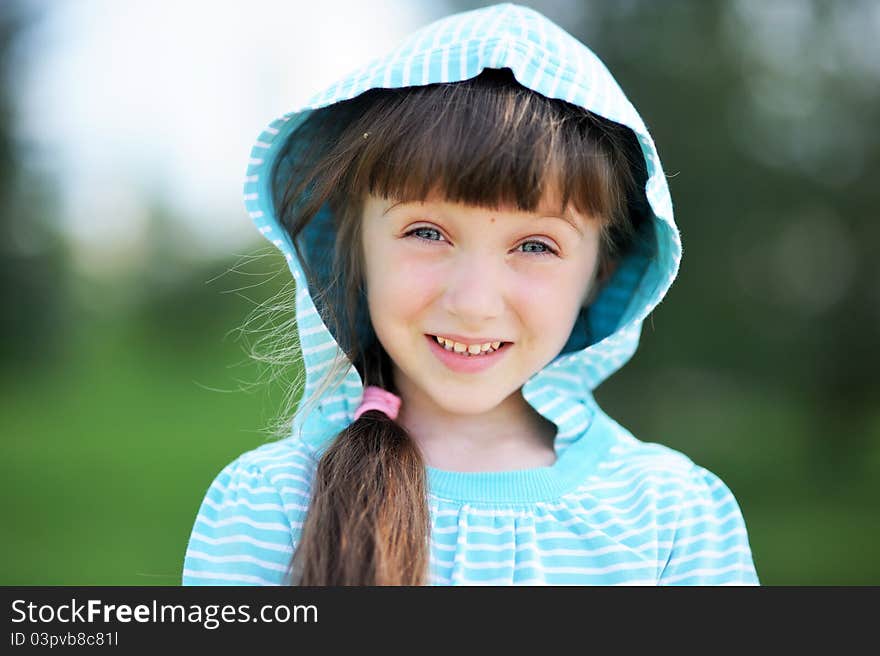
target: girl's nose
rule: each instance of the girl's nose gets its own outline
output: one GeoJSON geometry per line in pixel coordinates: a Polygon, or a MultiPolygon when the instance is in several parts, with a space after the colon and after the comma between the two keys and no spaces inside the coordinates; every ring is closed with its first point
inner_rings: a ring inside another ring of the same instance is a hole
{"type": "Polygon", "coordinates": [[[499,270],[499,265],[492,263],[490,258],[471,256],[456,263],[455,270],[447,279],[444,297],[445,310],[459,319],[462,329],[469,327],[476,331],[485,326],[486,322],[501,316],[503,310],[505,295],[502,276],[499,270]]]}

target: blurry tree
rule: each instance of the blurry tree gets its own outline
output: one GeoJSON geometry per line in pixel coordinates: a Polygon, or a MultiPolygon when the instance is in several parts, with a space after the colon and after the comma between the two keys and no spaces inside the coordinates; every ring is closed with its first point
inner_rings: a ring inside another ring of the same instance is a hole
{"type": "MultiPolygon", "coordinates": [[[[13,105],[15,89],[13,68],[17,60],[12,54],[24,30],[39,16],[26,12],[23,4],[4,0],[0,5],[0,307],[0,368],[19,372],[23,366],[49,362],[58,355],[69,314],[66,287],[67,257],[63,241],[50,220],[54,210],[53,187],[40,179],[23,164],[26,146],[16,141],[13,105]]],[[[28,11],[33,12],[33,4],[28,11]]]]}
{"type": "Polygon", "coordinates": [[[125,307],[116,311],[127,314],[142,335],[171,349],[216,349],[217,335],[228,335],[232,341],[249,313],[258,302],[252,296],[270,298],[289,280],[281,258],[275,248],[265,244],[256,237],[252,239],[252,249],[244,248],[241,255],[200,256],[198,236],[189,230],[186,221],[160,198],[156,197],[147,202],[147,226],[142,239],[139,257],[129,262],[127,268],[116,273],[116,295],[125,295],[125,307]]]}

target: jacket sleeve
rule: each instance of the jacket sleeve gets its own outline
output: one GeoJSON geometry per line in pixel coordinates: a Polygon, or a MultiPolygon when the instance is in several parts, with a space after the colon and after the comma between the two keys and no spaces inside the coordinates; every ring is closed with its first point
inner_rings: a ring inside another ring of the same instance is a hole
{"type": "Polygon", "coordinates": [[[182,585],[287,585],[286,574],[294,550],[295,526],[288,515],[279,489],[259,466],[242,461],[241,457],[225,467],[212,482],[198,511],[185,554],[182,577],[182,585]]]}
{"type": "Polygon", "coordinates": [[[754,563],[743,516],[734,495],[719,477],[702,467],[694,465],[684,489],[680,511],[672,529],[671,546],[668,558],[658,580],[658,585],[760,585],[754,563]]]}

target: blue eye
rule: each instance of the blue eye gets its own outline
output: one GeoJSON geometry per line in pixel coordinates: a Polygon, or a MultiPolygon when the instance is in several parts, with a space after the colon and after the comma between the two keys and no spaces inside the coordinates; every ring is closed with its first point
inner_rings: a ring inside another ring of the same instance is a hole
{"type": "MultiPolygon", "coordinates": [[[[536,244],[544,248],[544,251],[526,250],[522,252],[532,255],[538,256],[557,255],[557,252],[545,242],[537,240],[529,240],[519,245],[524,246],[531,244],[536,244]]],[[[415,233],[433,233],[442,237],[437,229],[427,227],[417,227],[404,234],[405,238],[413,235],[421,241],[432,242],[443,241],[440,239],[428,238],[416,235],[415,233]]]]}
{"type": "MultiPolygon", "coordinates": [[[[418,227],[408,232],[405,236],[408,236],[415,233],[420,232],[431,232],[439,235],[440,233],[436,229],[425,227],[418,227]]],[[[436,239],[427,239],[423,237],[417,237],[420,239],[427,241],[440,241],[436,239]]]]}
{"type": "Polygon", "coordinates": [[[543,251],[523,251],[536,255],[557,255],[556,251],[547,244],[541,241],[533,240],[529,240],[520,245],[524,246],[528,244],[537,244],[547,249],[543,251]]]}

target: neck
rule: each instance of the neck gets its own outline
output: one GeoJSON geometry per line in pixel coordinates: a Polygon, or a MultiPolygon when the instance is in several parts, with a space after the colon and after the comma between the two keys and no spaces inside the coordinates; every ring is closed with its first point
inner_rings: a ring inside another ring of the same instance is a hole
{"type": "Polygon", "coordinates": [[[435,468],[458,471],[493,471],[548,466],[555,462],[554,442],[556,426],[537,412],[523,397],[520,388],[489,411],[479,414],[456,414],[439,406],[421,390],[411,388],[405,383],[398,387],[402,401],[398,421],[416,443],[426,463],[435,468]]]}

